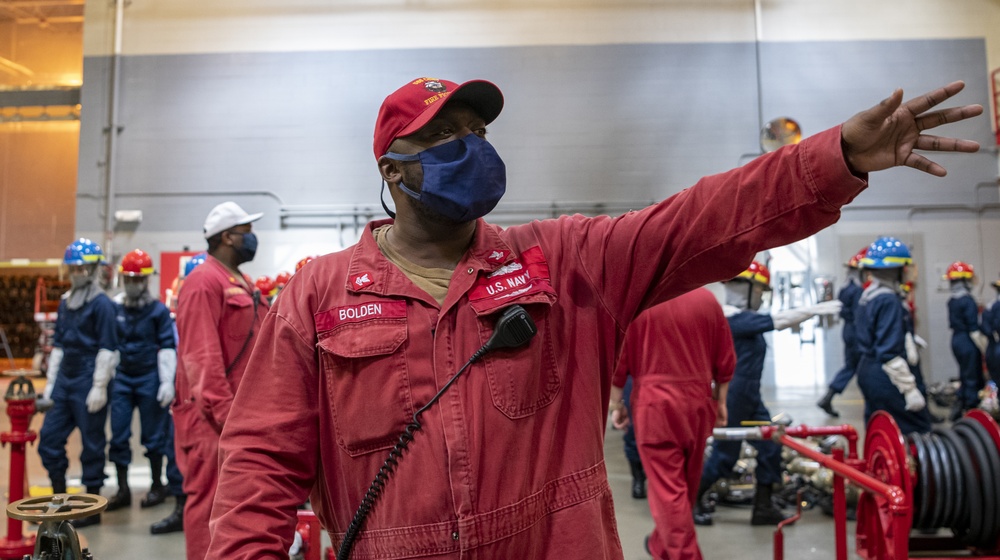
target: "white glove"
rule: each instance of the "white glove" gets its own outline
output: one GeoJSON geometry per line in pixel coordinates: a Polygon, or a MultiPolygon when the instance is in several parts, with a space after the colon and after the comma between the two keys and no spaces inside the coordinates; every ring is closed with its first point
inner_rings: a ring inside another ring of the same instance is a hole
{"type": "Polygon", "coordinates": [[[838,315],[842,307],[842,303],[838,300],[832,300],[805,307],[776,312],[771,315],[774,323],[775,330],[780,330],[797,325],[817,315],[838,315]]]}
{"type": "Polygon", "coordinates": [[[175,389],[174,385],[177,360],[176,350],[171,348],[164,348],[159,350],[157,355],[158,363],[158,370],[160,383],[157,394],[157,399],[161,407],[166,408],[171,404],[175,396],[175,389]]]}
{"type": "Polygon", "coordinates": [[[985,354],[988,346],[988,338],[980,331],[973,331],[969,333],[973,343],[977,346],[981,353],[985,354]]]}
{"type": "Polygon", "coordinates": [[[826,301],[818,303],[810,307],[816,315],[839,315],[844,304],[839,300],[834,300],[826,301]]]}
{"type": "Polygon", "coordinates": [[[301,554],[303,546],[303,540],[301,534],[297,531],[296,531],[293,538],[293,542],[289,550],[289,557],[292,559],[298,558],[302,558],[301,554]]]}
{"type": "Polygon", "coordinates": [[[916,387],[915,378],[906,362],[901,356],[897,356],[882,365],[882,369],[887,375],[894,386],[898,389],[901,394],[905,394],[916,387]]]}
{"type": "Polygon", "coordinates": [[[98,412],[106,406],[108,397],[107,394],[107,388],[110,381],[113,377],[119,361],[119,356],[118,352],[105,349],[99,349],[96,359],[92,385],[86,399],[87,411],[92,414],[98,412]]]}
{"type": "Polygon", "coordinates": [[[921,337],[917,334],[913,334],[914,340],[916,344],[919,348],[924,349],[928,347],[928,343],[921,337]]]}
{"type": "Polygon", "coordinates": [[[43,399],[50,400],[59,374],[59,370],[63,356],[63,350],[57,347],[53,347],[50,352],[46,374],[47,381],[46,386],[43,392],[43,399]]]}
{"type": "Polygon", "coordinates": [[[919,357],[917,345],[913,335],[911,333],[907,332],[905,336],[904,344],[906,353],[906,360],[909,365],[916,366],[919,362],[919,357]]]}
{"type": "Polygon", "coordinates": [[[925,398],[917,388],[914,388],[904,393],[905,407],[906,410],[915,412],[924,409],[926,406],[925,398]]]}

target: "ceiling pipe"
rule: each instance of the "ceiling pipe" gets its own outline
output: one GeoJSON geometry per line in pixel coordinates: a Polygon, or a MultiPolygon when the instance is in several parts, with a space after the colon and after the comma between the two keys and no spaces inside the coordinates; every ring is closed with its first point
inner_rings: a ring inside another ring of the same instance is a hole
{"type": "Polygon", "coordinates": [[[762,10],[760,0],[753,0],[754,14],[755,40],[755,65],[756,75],[757,97],[758,121],[758,131],[764,128],[762,81],[761,55],[762,27],[762,10]]]}
{"type": "Polygon", "coordinates": [[[118,106],[118,101],[120,93],[120,78],[124,0],[115,0],[113,47],[109,83],[108,106],[108,119],[105,131],[106,135],[105,153],[104,216],[104,244],[105,254],[114,259],[113,244],[113,228],[114,224],[113,211],[115,194],[117,137],[121,130],[119,123],[118,106]]]}

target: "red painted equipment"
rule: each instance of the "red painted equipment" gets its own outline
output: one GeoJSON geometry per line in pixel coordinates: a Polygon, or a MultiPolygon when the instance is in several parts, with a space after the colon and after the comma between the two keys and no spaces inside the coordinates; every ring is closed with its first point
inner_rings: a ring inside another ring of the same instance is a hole
{"type": "MultiPolygon", "coordinates": [[[[9,504],[23,499],[26,479],[26,445],[37,438],[37,434],[29,429],[30,421],[35,411],[35,393],[31,381],[20,375],[10,383],[4,398],[7,405],[7,413],[10,418],[11,431],[0,433],[0,444],[10,444],[11,456],[9,475],[9,504]]],[[[18,560],[33,552],[35,541],[35,536],[23,536],[22,521],[8,516],[6,536],[0,542],[0,559],[11,559],[18,560]]]]}
{"type": "Polygon", "coordinates": [[[322,528],[315,513],[311,510],[299,510],[297,513],[297,522],[296,531],[301,539],[301,548],[293,558],[304,560],[321,560],[321,540],[322,528]]]}
{"type": "MultiPolygon", "coordinates": [[[[915,513],[919,510],[926,524],[931,508],[939,515],[938,504],[960,499],[958,495],[948,495],[940,483],[943,475],[930,469],[930,459],[921,465],[917,452],[920,440],[911,435],[908,445],[894,420],[886,412],[877,412],[871,417],[866,431],[864,459],[858,457],[856,451],[857,434],[852,426],[813,427],[805,426],[788,427],[772,425],[749,428],[721,428],[714,431],[716,439],[771,439],[818,463],[834,473],[833,496],[836,551],[836,560],[847,560],[845,479],[864,490],[858,502],[856,544],[857,555],[866,560],[911,560],[910,551],[918,552],[922,560],[942,560],[946,558],[977,558],[981,560],[1000,560],[1000,538],[996,537],[999,528],[979,519],[977,534],[982,535],[978,544],[968,543],[974,537],[972,528],[964,537],[911,535],[915,513]],[[848,456],[840,449],[834,449],[831,457],[794,438],[841,435],[848,439],[848,456]],[[957,556],[928,556],[928,552],[952,553],[957,556]],[[921,481],[921,473],[929,479],[921,481]]],[[[981,435],[978,446],[979,457],[974,460],[978,481],[983,483],[981,507],[984,516],[997,509],[991,496],[1000,495],[1000,488],[987,483],[1000,465],[991,458],[1000,456],[1000,428],[990,415],[980,409],[969,412],[956,428],[981,435]]],[[[783,538],[780,525],[775,534],[774,559],[783,559],[783,538]]],[[[1000,516],[993,515],[994,524],[1000,525],[1000,516]]],[[[967,486],[957,490],[968,492],[967,486]]]]}

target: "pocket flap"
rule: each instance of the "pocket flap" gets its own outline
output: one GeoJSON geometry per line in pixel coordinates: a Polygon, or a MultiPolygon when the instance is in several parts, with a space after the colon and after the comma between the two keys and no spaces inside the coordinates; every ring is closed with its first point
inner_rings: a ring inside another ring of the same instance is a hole
{"type": "Polygon", "coordinates": [[[378,319],[360,323],[344,324],[332,330],[322,333],[318,345],[322,350],[344,358],[359,358],[390,354],[396,351],[407,338],[407,324],[405,319],[378,319]]]}
{"type": "Polygon", "coordinates": [[[251,296],[241,291],[241,294],[234,295],[227,297],[225,301],[227,305],[243,308],[244,307],[249,307],[253,305],[253,300],[251,296]]]}

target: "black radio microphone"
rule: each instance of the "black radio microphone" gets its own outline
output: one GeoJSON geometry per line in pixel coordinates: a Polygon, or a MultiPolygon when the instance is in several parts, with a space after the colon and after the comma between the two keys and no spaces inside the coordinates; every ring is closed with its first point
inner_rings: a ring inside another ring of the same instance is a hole
{"type": "Polygon", "coordinates": [[[518,347],[528,342],[537,332],[536,326],[527,311],[519,305],[515,305],[506,309],[497,322],[493,333],[488,341],[470,358],[470,362],[475,362],[488,352],[497,349],[518,347]]]}
{"type": "Polygon", "coordinates": [[[376,475],[346,531],[337,553],[336,560],[347,560],[350,556],[354,541],[361,530],[365,519],[372,509],[390,477],[398,466],[399,462],[411,441],[413,441],[415,432],[421,429],[420,416],[433,405],[470,365],[480,359],[491,350],[521,346],[528,342],[537,332],[537,327],[527,311],[521,305],[514,305],[505,309],[495,325],[494,332],[485,344],[473,354],[467,362],[453,375],[430,401],[414,413],[412,422],[405,427],[394,447],[376,475]]]}

